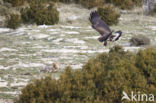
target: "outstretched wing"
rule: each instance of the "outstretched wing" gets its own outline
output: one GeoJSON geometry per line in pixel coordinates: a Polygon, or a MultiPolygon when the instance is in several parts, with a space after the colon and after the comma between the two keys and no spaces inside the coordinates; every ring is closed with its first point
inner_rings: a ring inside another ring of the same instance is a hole
{"type": "Polygon", "coordinates": [[[111,31],[110,29],[103,20],[100,20],[102,19],[98,16],[97,11],[92,12],[90,14],[90,18],[89,19],[92,24],[92,27],[99,32],[102,36],[106,36],[110,35],[111,31]]]}

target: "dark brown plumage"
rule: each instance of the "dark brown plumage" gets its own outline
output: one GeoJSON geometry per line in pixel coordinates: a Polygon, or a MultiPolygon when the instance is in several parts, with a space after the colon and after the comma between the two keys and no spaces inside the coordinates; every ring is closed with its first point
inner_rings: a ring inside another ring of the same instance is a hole
{"type": "Polygon", "coordinates": [[[102,36],[97,39],[101,42],[104,42],[104,46],[108,45],[107,44],[107,40],[111,41],[115,40],[114,41],[118,40],[122,33],[123,32],[119,31],[116,32],[117,36],[116,35],[112,35],[113,30],[112,32],[110,29],[104,21],[98,16],[97,11],[93,11],[95,12],[91,12],[90,15],[89,19],[92,25],[92,29],[93,28],[101,34],[101,35],[102,36]]]}

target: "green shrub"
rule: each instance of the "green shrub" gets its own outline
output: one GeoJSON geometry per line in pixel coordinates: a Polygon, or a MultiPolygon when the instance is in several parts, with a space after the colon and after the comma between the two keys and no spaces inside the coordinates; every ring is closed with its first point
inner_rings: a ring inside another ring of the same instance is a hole
{"type": "Polygon", "coordinates": [[[13,7],[20,6],[24,4],[25,0],[4,0],[4,2],[6,2],[11,3],[13,7]]]}
{"type": "Polygon", "coordinates": [[[116,24],[119,22],[120,13],[116,10],[114,6],[110,4],[108,4],[102,7],[99,7],[98,9],[98,13],[101,17],[101,19],[105,21],[107,25],[111,25],[116,24]]]}
{"type": "Polygon", "coordinates": [[[20,27],[21,23],[22,23],[21,16],[17,14],[10,14],[9,18],[8,16],[6,23],[7,21],[7,27],[12,29],[16,29],[16,28],[20,27]]]}
{"type": "Polygon", "coordinates": [[[36,1],[30,3],[30,8],[27,8],[23,10],[21,10],[21,14],[23,22],[26,23],[36,23],[38,25],[46,24],[47,25],[52,25],[58,23],[59,19],[59,13],[56,8],[54,4],[55,3],[49,3],[49,6],[47,7],[45,7],[44,3],[40,2],[34,2],[36,1]]]}
{"type": "Polygon", "coordinates": [[[141,69],[139,70],[143,72],[145,77],[146,77],[147,81],[148,84],[156,86],[156,61],[155,63],[156,57],[156,48],[151,49],[149,48],[145,50],[141,50],[137,53],[136,60],[136,64],[137,68],[141,69]]]}
{"type": "MultiPolygon", "coordinates": [[[[71,67],[67,67],[63,73],[58,80],[55,80],[50,77],[46,77],[45,79],[37,80],[35,82],[28,84],[24,89],[23,87],[22,92],[18,100],[14,103],[120,103],[124,101],[121,101],[122,95],[123,97],[122,93],[124,90],[127,94],[131,94],[131,91],[138,93],[138,90],[141,94],[143,93],[152,94],[156,95],[156,62],[155,64],[156,56],[156,49],[150,49],[141,50],[136,54],[129,52],[125,52],[120,46],[116,46],[111,49],[109,53],[101,53],[95,58],[90,59],[83,67],[82,69],[74,71],[71,67]]],[[[125,101],[127,103],[129,101],[125,101]]]]}
{"type": "Polygon", "coordinates": [[[130,40],[131,45],[134,46],[148,45],[150,44],[150,39],[147,37],[143,35],[139,35],[132,37],[130,40]]]}

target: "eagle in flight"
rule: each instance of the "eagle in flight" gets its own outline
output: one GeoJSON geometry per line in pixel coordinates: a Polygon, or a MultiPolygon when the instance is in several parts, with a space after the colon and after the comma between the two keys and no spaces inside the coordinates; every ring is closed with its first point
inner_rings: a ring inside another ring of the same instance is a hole
{"type": "Polygon", "coordinates": [[[113,31],[110,30],[110,29],[105,22],[101,19],[97,13],[97,11],[94,11],[90,13],[90,15],[89,19],[92,25],[92,28],[99,32],[101,35],[102,36],[97,39],[101,42],[104,42],[104,46],[107,46],[107,41],[112,41],[113,42],[118,40],[122,34],[122,32],[120,30],[115,32],[114,34],[113,31]]]}

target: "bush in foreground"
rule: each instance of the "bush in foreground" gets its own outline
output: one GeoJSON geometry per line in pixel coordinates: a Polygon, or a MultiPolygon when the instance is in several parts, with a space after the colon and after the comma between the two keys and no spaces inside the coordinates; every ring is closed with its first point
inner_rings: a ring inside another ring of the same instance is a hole
{"type": "Polygon", "coordinates": [[[110,25],[117,24],[119,21],[120,14],[113,5],[109,4],[105,5],[103,7],[99,7],[98,9],[98,13],[101,17],[101,19],[105,21],[107,25],[110,25]]]}
{"type": "MultiPolygon", "coordinates": [[[[100,54],[95,58],[90,59],[87,64],[84,65],[82,69],[73,71],[71,67],[67,67],[62,75],[61,75],[59,80],[55,80],[50,77],[46,77],[45,79],[37,80],[34,82],[29,84],[23,89],[21,94],[18,100],[14,103],[121,103],[122,93],[124,90],[127,94],[131,94],[131,90],[135,93],[143,93],[152,94],[156,95],[156,62],[155,64],[156,56],[156,49],[150,49],[140,50],[137,54],[126,52],[119,46],[116,46],[111,49],[109,53],[104,53],[100,54]]],[[[125,100],[124,102],[129,102],[125,100]]]]}
{"type": "Polygon", "coordinates": [[[16,28],[20,27],[22,22],[21,17],[19,14],[10,14],[8,17],[6,23],[7,21],[7,27],[12,29],[16,29],[16,28]]]}

